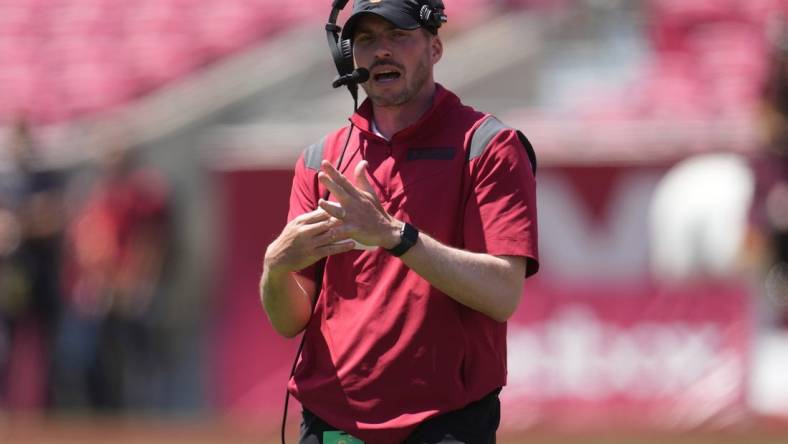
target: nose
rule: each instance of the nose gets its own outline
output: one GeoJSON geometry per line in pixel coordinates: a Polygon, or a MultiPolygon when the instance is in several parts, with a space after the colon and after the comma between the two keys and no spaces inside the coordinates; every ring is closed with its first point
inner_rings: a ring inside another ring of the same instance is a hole
{"type": "Polygon", "coordinates": [[[374,49],[374,55],[376,59],[386,59],[391,57],[392,53],[386,39],[379,39],[374,49]]]}

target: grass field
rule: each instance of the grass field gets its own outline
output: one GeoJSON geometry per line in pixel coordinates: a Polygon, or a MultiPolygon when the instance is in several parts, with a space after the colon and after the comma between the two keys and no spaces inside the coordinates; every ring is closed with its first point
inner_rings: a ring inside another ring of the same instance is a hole
{"type": "MultiPolygon", "coordinates": [[[[48,418],[16,418],[0,417],[0,443],[5,444],[257,444],[279,444],[278,431],[271,428],[226,421],[197,422],[193,420],[182,421],[143,419],[48,418]]],[[[676,434],[656,432],[617,431],[609,430],[603,432],[564,434],[548,430],[532,430],[524,432],[500,432],[498,444],[687,444],[788,444],[788,428],[784,425],[765,425],[726,431],[702,432],[676,434]]],[[[295,427],[288,429],[288,443],[295,444],[297,431],[295,427]]]]}

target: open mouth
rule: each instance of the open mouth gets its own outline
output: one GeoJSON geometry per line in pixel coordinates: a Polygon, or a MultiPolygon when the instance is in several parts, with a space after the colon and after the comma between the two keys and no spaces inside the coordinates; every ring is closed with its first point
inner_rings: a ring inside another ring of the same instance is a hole
{"type": "Polygon", "coordinates": [[[399,72],[392,70],[382,70],[377,72],[373,75],[373,79],[377,82],[383,83],[387,83],[392,82],[397,80],[402,76],[399,72]]]}

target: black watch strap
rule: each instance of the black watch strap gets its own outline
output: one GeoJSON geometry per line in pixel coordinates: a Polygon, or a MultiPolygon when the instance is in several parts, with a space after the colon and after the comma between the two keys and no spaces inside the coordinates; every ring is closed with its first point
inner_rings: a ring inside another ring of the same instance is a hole
{"type": "Polygon", "coordinates": [[[405,222],[400,232],[400,243],[392,249],[386,249],[389,253],[396,257],[400,257],[401,256],[417,243],[419,232],[415,227],[405,222]]]}

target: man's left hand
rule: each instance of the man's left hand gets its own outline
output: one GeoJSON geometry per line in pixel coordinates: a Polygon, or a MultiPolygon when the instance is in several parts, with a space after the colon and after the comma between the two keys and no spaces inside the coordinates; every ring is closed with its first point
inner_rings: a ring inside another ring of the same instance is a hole
{"type": "Polygon", "coordinates": [[[388,249],[394,248],[400,241],[400,231],[403,223],[388,214],[382,206],[366,175],[368,163],[364,161],[359,162],[354,170],[355,186],[328,162],[324,160],[321,165],[322,170],[318,175],[318,179],[330,192],[336,198],[337,202],[319,200],[319,206],[328,213],[344,223],[333,228],[337,234],[346,234],[359,243],[371,246],[378,246],[388,249]]]}

